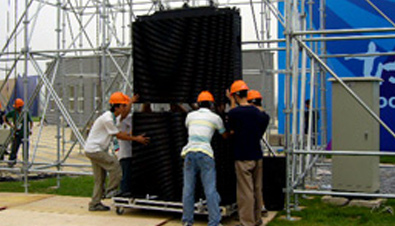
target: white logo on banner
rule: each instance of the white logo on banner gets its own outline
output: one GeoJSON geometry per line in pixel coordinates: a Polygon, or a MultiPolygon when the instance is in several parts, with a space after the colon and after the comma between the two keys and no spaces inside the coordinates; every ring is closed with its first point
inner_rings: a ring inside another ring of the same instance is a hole
{"type": "MultiPolygon", "coordinates": [[[[373,74],[373,70],[375,62],[375,59],[379,57],[380,56],[367,56],[365,57],[345,57],[345,60],[351,60],[353,59],[363,61],[363,76],[366,77],[375,77],[382,78],[382,74],[384,70],[387,71],[393,71],[395,74],[395,62],[389,62],[385,63],[379,62],[378,65],[376,72],[373,74]]],[[[380,108],[384,108],[388,106],[395,109],[395,96],[389,97],[385,97],[381,96],[380,99],[380,108]]],[[[368,54],[381,53],[377,51],[376,45],[375,43],[371,41],[368,46],[368,49],[366,53],[368,54]]],[[[391,84],[395,84],[395,78],[394,76],[390,76],[387,81],[384,80],[381,84],[381,85],[386,82],[388,82],[391,84]]]]}

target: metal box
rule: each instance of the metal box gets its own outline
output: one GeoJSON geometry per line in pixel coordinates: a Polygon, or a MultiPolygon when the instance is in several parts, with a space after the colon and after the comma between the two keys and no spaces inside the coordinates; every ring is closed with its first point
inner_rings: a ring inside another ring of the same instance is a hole
{"type": "MultiPolygon", "coordinates": [[[[372,151],[379,151],[380,147],[380,127],[378,122],[374,120],[372,116],[343,88],[339,82],[333,79],[329,79],[332,83],[332,150],[339,150],[372,151]]],[[[368,192],[378,192],[380,187],[379,174],[379,156],[342,156],[333,156],[332,160],[332,189],[339,191],[368,192]]],[[[379,116],[379,95],[381,79],[372,77],[354,77],[352,78],[342,78],[346,85],[352,89],[366,104],[370,108],[379,116]]]]}

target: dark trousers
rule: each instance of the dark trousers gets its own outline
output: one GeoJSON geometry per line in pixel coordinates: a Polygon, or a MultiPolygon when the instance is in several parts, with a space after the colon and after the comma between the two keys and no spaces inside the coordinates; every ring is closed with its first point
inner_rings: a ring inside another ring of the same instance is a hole
{"type": "MultiPolygon", "coordinates": [[[[20,145],[23,144],[22,138],[23,140],[23,135],[15,135],[13,141],[12,140],[11,152],[9,158],[10,161],[13,161],[17,159],[17,155],[20,145]]],[[[29,142],[27,142],[27,152],[29,147],[29,142]]]]}
{"type": "Polygon", "coordinates": [[[132,162],[132,158],[130,157],[128,158],[124,158],[120,159],[120,164],[122,169],[122,173],[121,188],[121,192],[124,193],[131,192],[131,182],[132,184],[131,178],[132,162]]]}

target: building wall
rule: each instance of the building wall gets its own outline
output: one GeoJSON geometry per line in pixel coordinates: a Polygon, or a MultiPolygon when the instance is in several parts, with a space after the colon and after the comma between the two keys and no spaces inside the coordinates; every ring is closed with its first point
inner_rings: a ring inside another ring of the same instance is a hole
{"type": "MultiPolygon", "coordinates": [[[[90,116],[99,102],[102,83],[106,87],[110,86],[112,80],[118,71],[116,67],[110,59],[108,59],[108,71],[110,76],[105,80],[99,79],[101,60],[100,56],[92,56],[88,57],[78,57],[66,58],[61,61],[58,68],[54,85],[55,90],[77,126],[82,127],[86,124],[90,116]]],[[[272,54],[255,50],[250,50],[242,52],[243,64],[243,78],[248,84],[250,88],[260,91],[263,96],[263,105],[265,109],[271,116],[274,123],[276,114],[274,90],[274,75],[270,72],[273,68],[273,58],[272,54]]],[[[46,118],[48,123],[53,124],[58,123],[59,113],[57,113],[57,107],[52,97],[47,111],[46,118]]],[[[122,76],[118,76],[117,82],[110,91],[108,95],[115,91],[122,90],[125,84],[122,76]]],[[[116,57],[117,62],[122,68],[125,74],[128,67],[128,57],[116,57]]],[[[97,117],[101,108],[99,106],[99,111],[95,113],[93,120],[97,117]]],[[[130,89],[125,92],[130,94],[130,89]]],[[[47,74],[51,74],[50,70],[47,74]]]]}
{"type": "Polygon", "coordinates": [[[267,113],[271,116],[271,123],[274,123],[277,117],[276,109],[274,84],[275,76],[272,72],[273,68],[273,55],[274,54],[257,50],[251,50],[247,51],[243,51],[243,77],[244,81],[248,84],[249,88],[259,91],[263,97],[263,107],[267,113]]]}
{"type": "MultiPolygon", "coordinates": [[[[101,98],[102,88],[105,89],[109,87],[114,77],[117,75],[118,71],[115,65],[108,57],[107,66],[109,75],[107,79],[99,79],[101,64],[101,60],[100,56],[92,56],[88,57],[78,57],[66,58],[61,61],[58,68],[54,84],[54,89],[77,126],[82,128],[87,122],[92,113],[95,111],[94,120],[102,109],[100,105],[98,109],[95,113],[96,105],[97,107],[101,98]]],[[[50,124],[57,124],[60,114],[57,106],[53,98],[50,98],[50,103],[46,115],[47,122],[50,124]]],[[[127,57],[115,57],[120,66],[125,74],[127,69],[128,59],[127,57]]],[[[120,90],[124,84],[122,76],[118,75],[115,85],[110,90],[109,94],[116,90],[120,90]]],[[[50,75],[54,69],[47,73],[50,75]]]]}

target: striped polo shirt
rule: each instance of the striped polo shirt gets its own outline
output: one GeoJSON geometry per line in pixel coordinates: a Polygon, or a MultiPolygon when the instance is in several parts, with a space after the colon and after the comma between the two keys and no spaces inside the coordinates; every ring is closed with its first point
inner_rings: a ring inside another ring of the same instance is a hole
{"type": "Polygon", "coordinates": [[[221,134],[225,132],[225,130],[222,119],[216,114],[206,108],[199,108],[201,109],[192,112],[188,114],[185,123],[188,130],[188,134],[189,136],[187,145],[182,149],[181,156],[184,157],[189,152],[202,152],[214,158],[214,154],[210,143],[213,135],[216,129],[221,134]]]}

